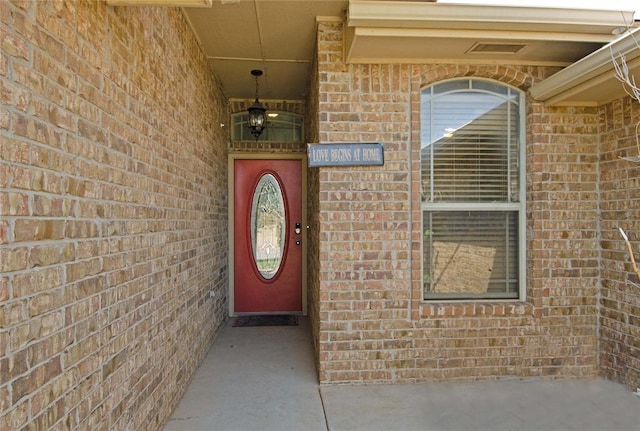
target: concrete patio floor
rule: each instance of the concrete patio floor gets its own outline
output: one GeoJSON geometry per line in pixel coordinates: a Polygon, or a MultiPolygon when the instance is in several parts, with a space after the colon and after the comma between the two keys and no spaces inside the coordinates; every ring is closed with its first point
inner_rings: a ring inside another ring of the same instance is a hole
{"type": "Polygon", "coordinates": [[[163,431],[268,431],[299,430],[303,431],[450,430],[503,430],[532,431],[589,430],[640,431],[640,397],[619,384],[601,379],[574,381],[517,380],[463,383],[433,383],[401,385],[320,386],[317,381],[309,325],[306,318],[301,318],[298,327],[232,327],[232,318],[224,327],[197,372],[187,391],[163,431]]]}

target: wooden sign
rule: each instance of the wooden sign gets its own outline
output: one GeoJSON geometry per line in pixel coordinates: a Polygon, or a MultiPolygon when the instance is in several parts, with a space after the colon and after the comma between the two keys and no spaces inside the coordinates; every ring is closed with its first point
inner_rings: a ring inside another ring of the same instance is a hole
{"type": "Polygon", "coordinates": [[[384,164],[384,150],[382,144],[378,143],[333,143],[329,144],[308,144],[308,166],[312,167],[329,166],[379,166],[384,164]]]}

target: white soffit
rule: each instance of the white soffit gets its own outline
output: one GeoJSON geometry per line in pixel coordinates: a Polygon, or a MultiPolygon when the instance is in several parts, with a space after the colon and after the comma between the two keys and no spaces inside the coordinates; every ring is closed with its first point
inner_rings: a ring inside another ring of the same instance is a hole
{"type": "Polygon", "coordinates": [[[159,6],[182,7],[211,7],[213,0],[106,0],[107,5],[112,6],[159,6]]]}
{"type": "Polygon", "coordinates": [[[636,28],[620,37],[616,40],[546,79],[532,86],[530,90],[532,97],[543,102],[548,105],[581,105],[594,106],[606,103],[626,94],[622,82],[617,79],[613,59],[620,65],[620,55],[624,56],[630,75],[635,77],[636,83],[640,85],[640,28],[636,28]]]}
{"type": "Polygon", "coordinates": [[[633,12],[533,7],[471,5],[402,1],[350,0],[345,33],[345,57],[348,63],[382,62],[386,63],[401,62],[426,63],[450,61],[471,63],[508,61],[512,64],[532,64],[566,66],[614,40],[613,30],[633,20],[633,12]],[[478,43],[491,44],[516,43],[526,45],[516,53],[477,53],[470,49],[478,43]]]}

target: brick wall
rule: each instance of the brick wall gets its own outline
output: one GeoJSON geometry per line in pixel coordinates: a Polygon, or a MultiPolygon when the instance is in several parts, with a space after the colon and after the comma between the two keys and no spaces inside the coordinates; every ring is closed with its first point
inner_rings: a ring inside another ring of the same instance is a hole
{"type": "Polygon", "coordinates": [[[587,376],[597,372],[597,299],[599,283],[598,207],[597,174],[597,110],[593,108],[578,108],[570,107],[546,108],[533,103],[529,108],[528,122],[527,167],[528,274],[527,299],[535,308],[541,324],[540,352],[544,366],[543,373],[566,373],[570,375],[587,376]]]}
{"type": "Polygon", "coordinates": [[[155,430],[168,418],[227,314],[227,129],[218,126],[228,119],[226,101],[179,9],[107,7],[102,1],[3,1],[0,10],[1,41],[0,72],[0,326],[0,429],[26,429],[155,430]]]}
{"type": "Polygon", "coordinates": [[[384,167],[338,168],[317,168],[318,187],[319,269],[317,277],[319,307],[319,371],[321,383],[410,382],[445,379],[485,379],[511,376],[570,377],[594,376],[597,372],[598,205],[597,200],[597,109],[549,109],[527,101],[527,237],[527,294],[525,302],[422,302],[421,243],[422,238],[419,187],[419,89],[445,79],[472,76],[491,79],[525,90],[534,82],[555,71],[547,68],[497,65],[347,65],[342,62],[342,24],[326,22],[319,25],[318,59],[319,95],[319,142],[382,142],[386,150],[384,167]]]}
{"type": "Polygon", "coordinates": [[[601,313],[600,320],[600,364],[605,375],[623,383],[633,390],[640,387],[640,282],[634,273],[626,245],[617,228],[623,228],[629,237],[634,251],[636,260],[640,259],[640,163],[622,159],[640,156],[636,141],[637,131],[636,126],[640,120],[640,104],[627,97],[601,107],[599,111],[601,144],[600,149],[600,165],[602,272],[602,286],[600,300],[601,313]]]}

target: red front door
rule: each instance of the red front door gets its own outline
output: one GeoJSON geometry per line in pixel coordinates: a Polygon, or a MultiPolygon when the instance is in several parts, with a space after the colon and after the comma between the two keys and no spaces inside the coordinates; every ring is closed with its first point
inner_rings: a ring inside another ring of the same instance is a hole
{"type": "Polygon", "coordinates": [[[301,160],[270,160],[236,159],[234,165],[234,312],[239,313],[300,313],[302,309],[302,169],[301,160]]]}

